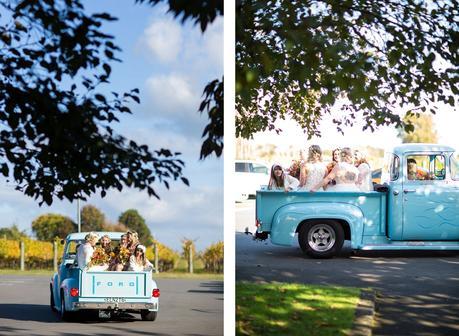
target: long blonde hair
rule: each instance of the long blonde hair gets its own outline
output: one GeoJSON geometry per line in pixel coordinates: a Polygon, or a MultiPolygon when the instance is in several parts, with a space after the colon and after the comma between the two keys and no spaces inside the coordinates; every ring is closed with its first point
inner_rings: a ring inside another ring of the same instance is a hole
{"type": "Polygon", "coordinates": [[[354,153],[354,155],[355,157],[357,153],[358,158],[355,159],[354,165],[357,167],[363,163],[365,163],[369,165],[368,161],[367,161],[365,153],[359,150],[355,150],[354,153]]]}
{"type": "Polygon", "coordinates": [[[314,155],[318,153],[320,155],[319,160],[319,162],[322,162],[322,151],[320,147],[321,146],[315,145],[311,145],[308,150],[308,155],[307,162],[312,162],[314,157],[314,155]]]}

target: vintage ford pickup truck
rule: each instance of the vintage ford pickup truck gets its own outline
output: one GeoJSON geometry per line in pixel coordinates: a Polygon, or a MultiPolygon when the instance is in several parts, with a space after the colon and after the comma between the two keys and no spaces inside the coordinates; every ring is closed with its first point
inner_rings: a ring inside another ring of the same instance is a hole
{"type": "MultiPolygon", "coordinates": [[[[76,260],[76,250],[78,245],[84,242],[84,238],[87,232],[69,234],[66,238],[62,260],[57,273],[52,276],[50,283],[50,306],[53,311],[58,311],[63,320],[67,320],[72,317],[72,313],[84,310],[97,310],[100,317],[110,317],[112,313],[127,312],[140,313],[142,319],[152,321],[156,319],[159,306],[159,297],[160,293],[156,283],[152,278],[152,272],[112,271],[94,271],[85,269],[81,270],[78,266],[76,260]]],[[[100,237],[107,234],[114,244],[119,241],[122,233],[116,232],[97,232],[100,237]]]]}
{"type": "Polygon", "coordinates": [[[341,250],[344,240],[350,240],[352,250],[408,250],[412,249],[431,250],[459,250],[459,157],[453,148],[434,144],[404,144],[386,152],[381,181],[384,184],[375,186],[375,191],[367,192],[320,192],[294,191],[290,192],[263,190],[257,191],[256,202],[256,219],[257,231],[255,237],[261,239],[267,239],[269,235],[272,243],[280,245],[291,245],[296,234],[301,248],[306,254],[316,258],[326,258],[333,257],[341,250]]]}

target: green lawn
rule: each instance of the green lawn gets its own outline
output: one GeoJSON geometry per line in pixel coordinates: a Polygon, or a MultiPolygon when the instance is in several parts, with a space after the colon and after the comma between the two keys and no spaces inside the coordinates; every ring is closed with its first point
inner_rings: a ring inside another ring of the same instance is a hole
{"type": "Polygon", "coordinates": [[[294,335],[327,336],[346,335],[352,326],[355,309],[359,301],[360,289],[355,288],[278,283],[262,284],[257,283],[239,282],[236,286],[236,335],[294,335]]]}

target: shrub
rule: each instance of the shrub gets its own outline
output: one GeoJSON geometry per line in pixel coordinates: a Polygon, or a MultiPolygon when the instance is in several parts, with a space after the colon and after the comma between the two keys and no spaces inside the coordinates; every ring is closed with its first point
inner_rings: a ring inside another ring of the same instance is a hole
{"type": "Polygon", "coordinates": [[[203,253],[201,257],[204,263],[204,269],[209,272],[223,273],[224,248],[224,243],[220,241],[208,247],[203,253]]]}
{"type": "MultiPolygon", "coordinates": [[[[52,268],[53,266],[53,243],[33,240],[29,238],[25,238],[24,240],[25,268],[31,269],[52,268]]],[[[20,241],[12,240],[0,239],[0,268],[18,268],[20,265],[20,241]]],[[[63,248],[62,244],[57,244],[58,252],[58,257],[62,256],[63,248]]]]}
{"type": "MultiPolygon", "coordinates": [[[[158,255],[159,271],[162,272],[166,272],[172,270],[176,267],[179,257],[178,253],[174,251],[168,247],[158,242],[156,242],[158,249],[158,255]]],[[[155,259],[154,250],[153,246],[149,247],[146,252],[146,256],[153,264],[155,259]]]]}

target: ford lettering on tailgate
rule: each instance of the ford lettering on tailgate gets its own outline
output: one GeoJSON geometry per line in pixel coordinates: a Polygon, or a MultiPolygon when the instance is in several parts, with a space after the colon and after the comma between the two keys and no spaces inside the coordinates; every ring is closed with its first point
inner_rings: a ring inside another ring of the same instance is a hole
{"type": "Polygon", "coordinates": [[[147,297],[146,288],[146,277],[147,273],[140,273],[118,272],[112,272],[82,272],[81,281],[81,297],[122,297],[126,298],[133,297],[147,297]]]}

